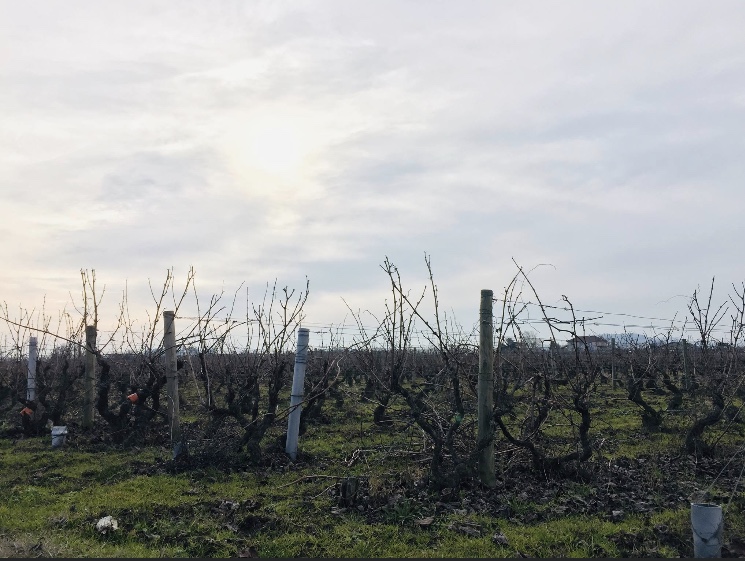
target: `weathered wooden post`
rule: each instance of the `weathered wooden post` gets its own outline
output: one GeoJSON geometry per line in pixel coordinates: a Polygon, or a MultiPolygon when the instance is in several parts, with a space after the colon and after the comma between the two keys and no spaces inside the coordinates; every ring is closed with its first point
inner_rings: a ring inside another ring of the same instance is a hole
{"type": "Polygon", "coordinates": [[[611,338],[611,388],[614,389],[616,388],[615,365],[615,338],[611,338]]]}
{"type": "Polygon", "coordinates": [[[294,368],[293,381],[291,393],[290,410],[288,421],[287,437],[286,442],[286,453],[290,456],[292,460],[296,460],[298,445],[298,440],[300,421],[302,406],[301,404],[304,396],[304,382],[309,340],[309,329],[305,328],[299,328],[297,336],[297,345],[294,368]]]}
{"type": "Polygon", "coordinates": [[[481,293],[480,312],[479,367],[478,392],[478,418],[477,445],[479,449],[478,469],[481,483],[489,487],[494,487],[496,483],[493,430],[492,426],[493,410],[494,375],[493,318],[493,291],[484,289],[481,293]]]}
{"type": "Polygon", "coordinates": [[[95,325],[88,325],[85,330],[86,342],[84,391],[83,408],[81,425],[83,429],[89,429],[93,427],[94,416],[94,412],[96,368],[96,347],[97,331],[95,325]]]}
{"type": "Polygon", "coordinates": [[[687,390],[690,388],[689,365],[688,348],[686,338],[681,340],[682,345],[683,363],[683,378],[682,383],[683,389],[687,390]]]}
{"type": "Polygon", "coordinates": [[[173,448],[173,457],[174,459],[186,450],[183,444],[180,426],[179,409],[178,374],[178,368],[176,352],[175,327],[175,311],[163,311],[164,327],[164,345],[166,365],[167,389],[167,409],[171,440],[173,448]]]}
{"type": "Polygon", "coordinates": [[[559,352],[558,346],[552,338],[549,347],[549,351],[551,371],[552,379],[555,380],[558,378],[556,364],[556,358],[555,353],[559,352]]]}
{"type": "Polygon", "coordinates": [[[37,352],[37,337],[31,336],[29,342],[28,368],[27,375],[27,387],[26,400],[33,402],[36,398],[36,380],[35,376],[36,372],[37,352]]]}

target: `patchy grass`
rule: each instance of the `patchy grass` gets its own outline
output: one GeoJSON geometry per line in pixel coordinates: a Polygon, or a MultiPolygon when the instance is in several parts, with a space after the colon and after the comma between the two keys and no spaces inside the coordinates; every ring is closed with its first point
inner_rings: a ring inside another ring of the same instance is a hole
{"type": "MultiPolygon", "coordinates": [[[[742,443],[742,425],[733,425],[721,434],[719,459],[694,458],[680,454],[683,420],[679,414],[665,414],[662,431],[645,431],[636,408],[626,400],[622,390],[605,389],[595,400],[592,437],[596,443],[596,456],[576,473],[559,477],[530,472],[525,454],[497,441],[499,480],[497,489],[482,489],[476,481],[435,493],[423,484],[427,469],[422,432],[406,421],[388,429],[372,426],[371,406],[348,398],[342,409],[328,401],[323,418],[310,424],[301,439],[298,460],[292,463],[282,452],[282,427],[276,427],[267,438],[265,460],[258,468],[216,461],[179,469],[170,459],[170,449],[156,446],[126,449],[71,440],[62,450],[51,450],[49,437],[0,441],[0,484],[5,496],[0,505],[0,556],[142,557],[230,557],[256,555],[264,557],[589,557],[692,556],[688,501],[695,492],[726,506],[724,539],[745,535],[743,485],[733,492],[744,458],[726,454],[742,443]],[[361,490],[351,505],[340,503],[339,481],[357,476],[361,490]],[[104,535],[95,529],[97,520],[113,515],[119,528],[104,535]]],[[[572,424],[557,423],[546,431],[558,439],[568,436],[572,424]]],[[[406,418],[394,405],[390,413],[396,420],[406,418]]],[[[200,449],[201,458],[209,457],[210,449],[200,449]]]]}

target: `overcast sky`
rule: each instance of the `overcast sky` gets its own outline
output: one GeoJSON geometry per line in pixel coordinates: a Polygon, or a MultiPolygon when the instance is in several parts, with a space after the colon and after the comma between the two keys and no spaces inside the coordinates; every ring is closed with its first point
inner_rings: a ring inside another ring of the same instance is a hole
{"type": "MultiPolygon", "coordinates": [[[[515,272],[512,258],[528,269],[545,262],[531,276],[544,302],[558,304],[565,293],[577,308],[668,318],[686,313],[686,296],[717,278],[715,299],[724,299],[731,284],[744,281],[743,216],[745,201],[745,5],[742,1],[508,2],[302,1],[282,2],[67,2],[0,1],[0,264],[0,299],[12,307],[60,309],[80,292],[80,269],[94,269],[113,307],[127,282],[132,316],[152,308],[147,279],[158,285],[172,267],[179,287],[193,265],[200,295],[247,286],[250,299],[259,298],[267,281],[301,289],[310,278],[307,322],[322,325],[342,323],[350,307],[379,313],[389,292],[381,264],[387,255],[399,268],[406,285],[417,290],[426,283],[425,251],[431,258],[442,306],[468,329],[477,320],[480,289],[490,288],[498,295],[515,272]]],[[[633,317],[605,316],[607,322],[643,324],[633,317]]],[[[603,333],[623,328],[596,326],[589,331],[603,333]]]]}

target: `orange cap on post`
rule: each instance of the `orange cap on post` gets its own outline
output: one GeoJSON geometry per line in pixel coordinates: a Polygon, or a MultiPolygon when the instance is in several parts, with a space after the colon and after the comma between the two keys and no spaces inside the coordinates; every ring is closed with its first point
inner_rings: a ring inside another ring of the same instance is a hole
{"type": "Polygon", "coordinates": [[[128,400],[134,404],[135,403],[137,403],[138,399],[138,394],[136,393],[131,393],[127,398],[128,400]]]}
{"type": "Polygon", "coordinates": [[[21,410],[20,414],[23,415],[27,415],[29,416],[33,414],[33,410],[27,407],[25,407],[21,410]]]}

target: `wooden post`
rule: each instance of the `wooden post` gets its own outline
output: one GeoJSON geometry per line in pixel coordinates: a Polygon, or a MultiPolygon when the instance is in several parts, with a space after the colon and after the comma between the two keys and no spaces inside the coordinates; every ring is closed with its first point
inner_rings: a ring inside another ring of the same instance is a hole
{"type": "Polygon", "coordinates": [[[36,372],[37,352],[37,337],[31,336],[29,342],[28,368],[27,377],[27,387],[26,400],[33,402],[36,398],[36,381],[35,376],[36,372]]]}
{"type": "Polygon", "coordinates": [[[163,311],[164,327],[164,346],[166,363],[167,391],[167,408],[170,431],[171,441],[173,448],[173,458],[178,457],[182,452],[186,452],[182,442],[179,413],[178,370],[176,351],[175,328],[175,311],[163,311]]]}
{"type": "Polygon", "coordinates": [[[611,389],[615,389],[616,385],[615,368],[615,338],[611,338],[611,389]]]}
{"type": "Polygon", "coordinates": [[[493,488],[496,484],[493,430],[491,426],[493,415],[494,369],[493,326],[492,316],[493,304],[493,290],[481,290],[480,315],[479,364],[478,395],[478,420],[477,443],[480,450],[478,464],[479,476],[482,484],[493,488]]]}
{"type": "Polygon", "coordinates": [[[555,355],[558,351],[558,344],[555,344],[554,340],[552,339],[549,346],[549,351],[551,371],[552,379],[555,380],[558,378],[556,364],[556,357],[555,355]]]}
{"type": "Polygon", "coordinates": [[[89,429],[93,427],[94,415],[95,390],[96,372],[96,347],[97,331],[95,325],[87,325],[85,331],[86,341],[84,389],[82,420],[81,425],[83,429],[89,429]]]}
{"type": "Polygon", "coordinates": [[[683,389],[687,390],[690,388],[689,365],[688,348],[686,339],[682,339],[683,359],[683,378],[682,383],[683,389]]]}
{"type": "Polygon", "coordinates": [[[286,443],[286,453],[290,456],[292,460],[295,460],[297,455],[298,441],[302,402],[304,395],[304,382],[309,340],[309,330],[306,328],[299,328],[297,336],[297,346],[295,358],[293,381],[291,393],[290,412],[288,420],[288,425],[286,443]]]}

